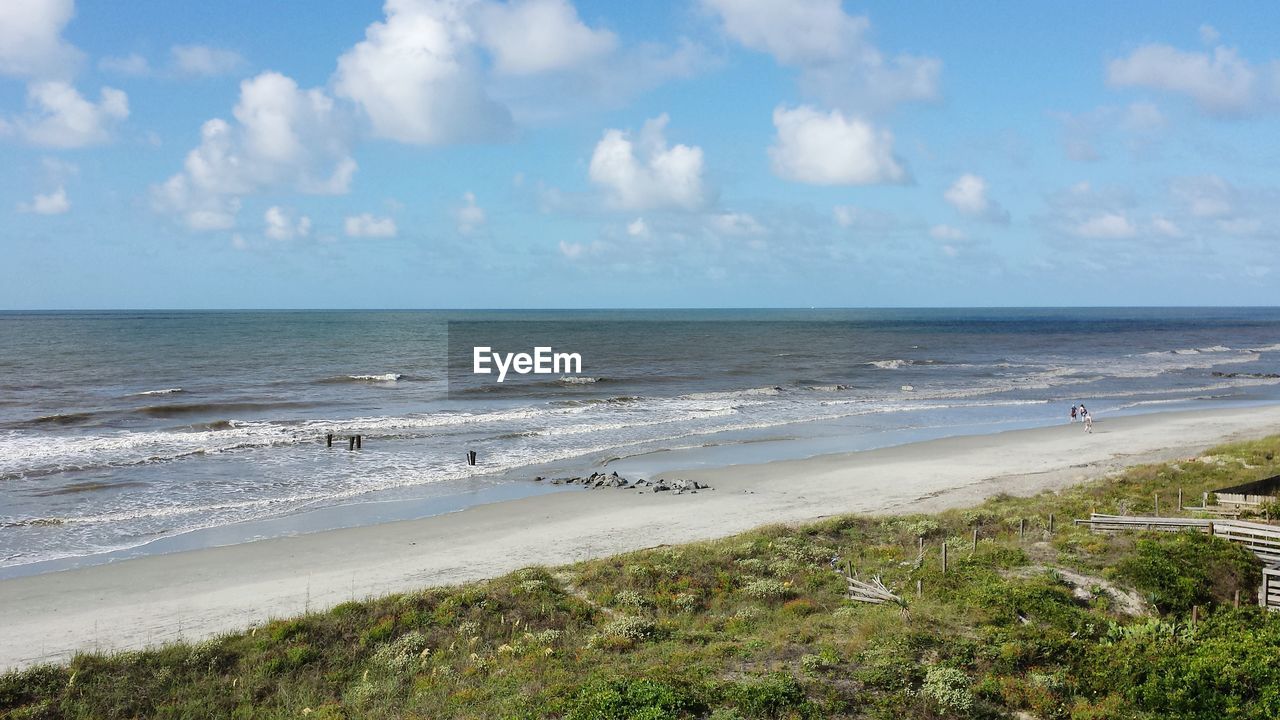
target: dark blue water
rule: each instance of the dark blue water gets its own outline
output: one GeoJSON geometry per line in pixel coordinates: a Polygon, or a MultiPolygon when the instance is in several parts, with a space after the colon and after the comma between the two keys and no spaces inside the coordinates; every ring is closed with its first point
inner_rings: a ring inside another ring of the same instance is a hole
{"type": "Polygon", "coordinates": [[[0,568],[133,547],[198,529],[294,515],[390,497],[459,497],[487,488],[494,492],[537,471],[581,471],[681,448],[717,446],[726,462],[746,455],[733,450],[764,439],[825,437],[823,449],[865,447],[896,432],[927,428],[932,435],[1061,422],[1070,404],[1083,400],[1095,414],[1271,401],[1280,393],[1280,310],[1272,309],[1142,309],[1016,310],[940,310],[436,312],[152,312],[0,313],[0,568]],[[449,388],[447,322],[503,323],[507,338],[551,324],[587,364],[581,376],[449,388]],[[325,450],[324,434],[363,434],[364,451],[325,450]],[[483,461],[473,468],[460,461],[465,450],[476,450],[483,461]]]}

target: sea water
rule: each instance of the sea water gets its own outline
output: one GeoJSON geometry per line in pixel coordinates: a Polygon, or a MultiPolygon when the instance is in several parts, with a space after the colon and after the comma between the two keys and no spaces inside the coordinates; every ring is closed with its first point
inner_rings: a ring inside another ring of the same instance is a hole
{"type": "Polygon", "coordinates": [[[1067,422],[1069,407],[1083,401],[1097,420],[1124,413],[1275,402],[1280,396],[1280,309],[1178,309],[529,311],[92,312],[0,314],[0,576],[49,569],[106,558],[431,514],[556,488],[532,482],[534,476],[585,474],[605,468],[629,475],[862,449],[934,437],[1067,422]],[[580,333],[581,346],[555,348],[582,354],[583,373],[519,383],[449,383],[449,327],[491,322],[559,325],[580,333]],[[347,452],[347,435],[362,435],[362,450],[347,452]],[[464,461],[469,449],[481,459],[474,467],[464,461]]]}

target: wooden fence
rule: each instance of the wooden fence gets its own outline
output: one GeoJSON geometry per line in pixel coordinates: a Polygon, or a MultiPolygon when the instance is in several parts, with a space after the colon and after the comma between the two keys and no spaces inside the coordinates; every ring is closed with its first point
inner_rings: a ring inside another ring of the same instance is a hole
{"type": "Polygon", "coordinates": [[[1088,525],[1093,531],[1112,532],[1131,530],[1143,530],[1177,532],[1190,530],[1207,533],[1242,545],[1265,563],[1263,582],[1259,592],[1259,604],[1273,610],[1280,610],[1280,526],[1237,520],[1127,516],[1108,515],[1093,513],[1088,520],[1074,519],[1075,524],[1088,525]]]}

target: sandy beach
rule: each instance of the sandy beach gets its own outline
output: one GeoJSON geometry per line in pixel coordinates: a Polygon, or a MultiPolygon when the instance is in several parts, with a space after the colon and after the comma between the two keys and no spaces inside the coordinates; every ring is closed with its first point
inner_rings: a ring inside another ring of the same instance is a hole
{"type": "Polygon", "coordinates": [[[678,496],[609,489],[554,494],[480,506],[448,515],[141,558],[72,570],[0,581],[0,668],[65,660],[77,651],[135,649],[181,639],[196,639],[368,596],[486,578],[533,564],[559,564],[654,546],[724,536],[768,523],[805,521],[842,513],[926,512],[969,505],[998,492],[1028,494],[1091,479],[1131,464],[1190,456],[1216,443],[1280,433],[1280,405],[1249,408],[1175,412],[1099,420],[1090,436],[1077,424],[943,439],[883,449],[761,464],[665,474],[708,482],[715,490],[678,496]]]}

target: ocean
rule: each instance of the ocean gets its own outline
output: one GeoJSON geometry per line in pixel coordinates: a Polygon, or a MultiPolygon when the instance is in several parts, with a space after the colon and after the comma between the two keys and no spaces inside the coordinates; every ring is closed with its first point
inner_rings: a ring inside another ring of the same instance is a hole
{"type": "Polygon", "coordinates": [[[1108,416],[1177,409],[1280,402],[1280,309],[1164,308],[1150,309],[535,311],[279,311],[0,313],[0,576],[40,572],[135,555],[448,512],[482,502],[543,492],[579,491],[531,481],[534,476],[579,475],[606,468],[634,477],[683,468],[760,461],[876,447],[937,437],[1066,423],[1070,406],[1084,401],[1102,428],[1108,416]],[[449,350],[492,325],[517,342],[522,328],[554,328],[562,343],[583,355],[583,374],[479,384],[448,370],[449,350]],[[363,449],[349,453],[345,437],[360,433],[363,449]],[[476,451],[479,463],[466,465],[465,452],[476,451]]]}

